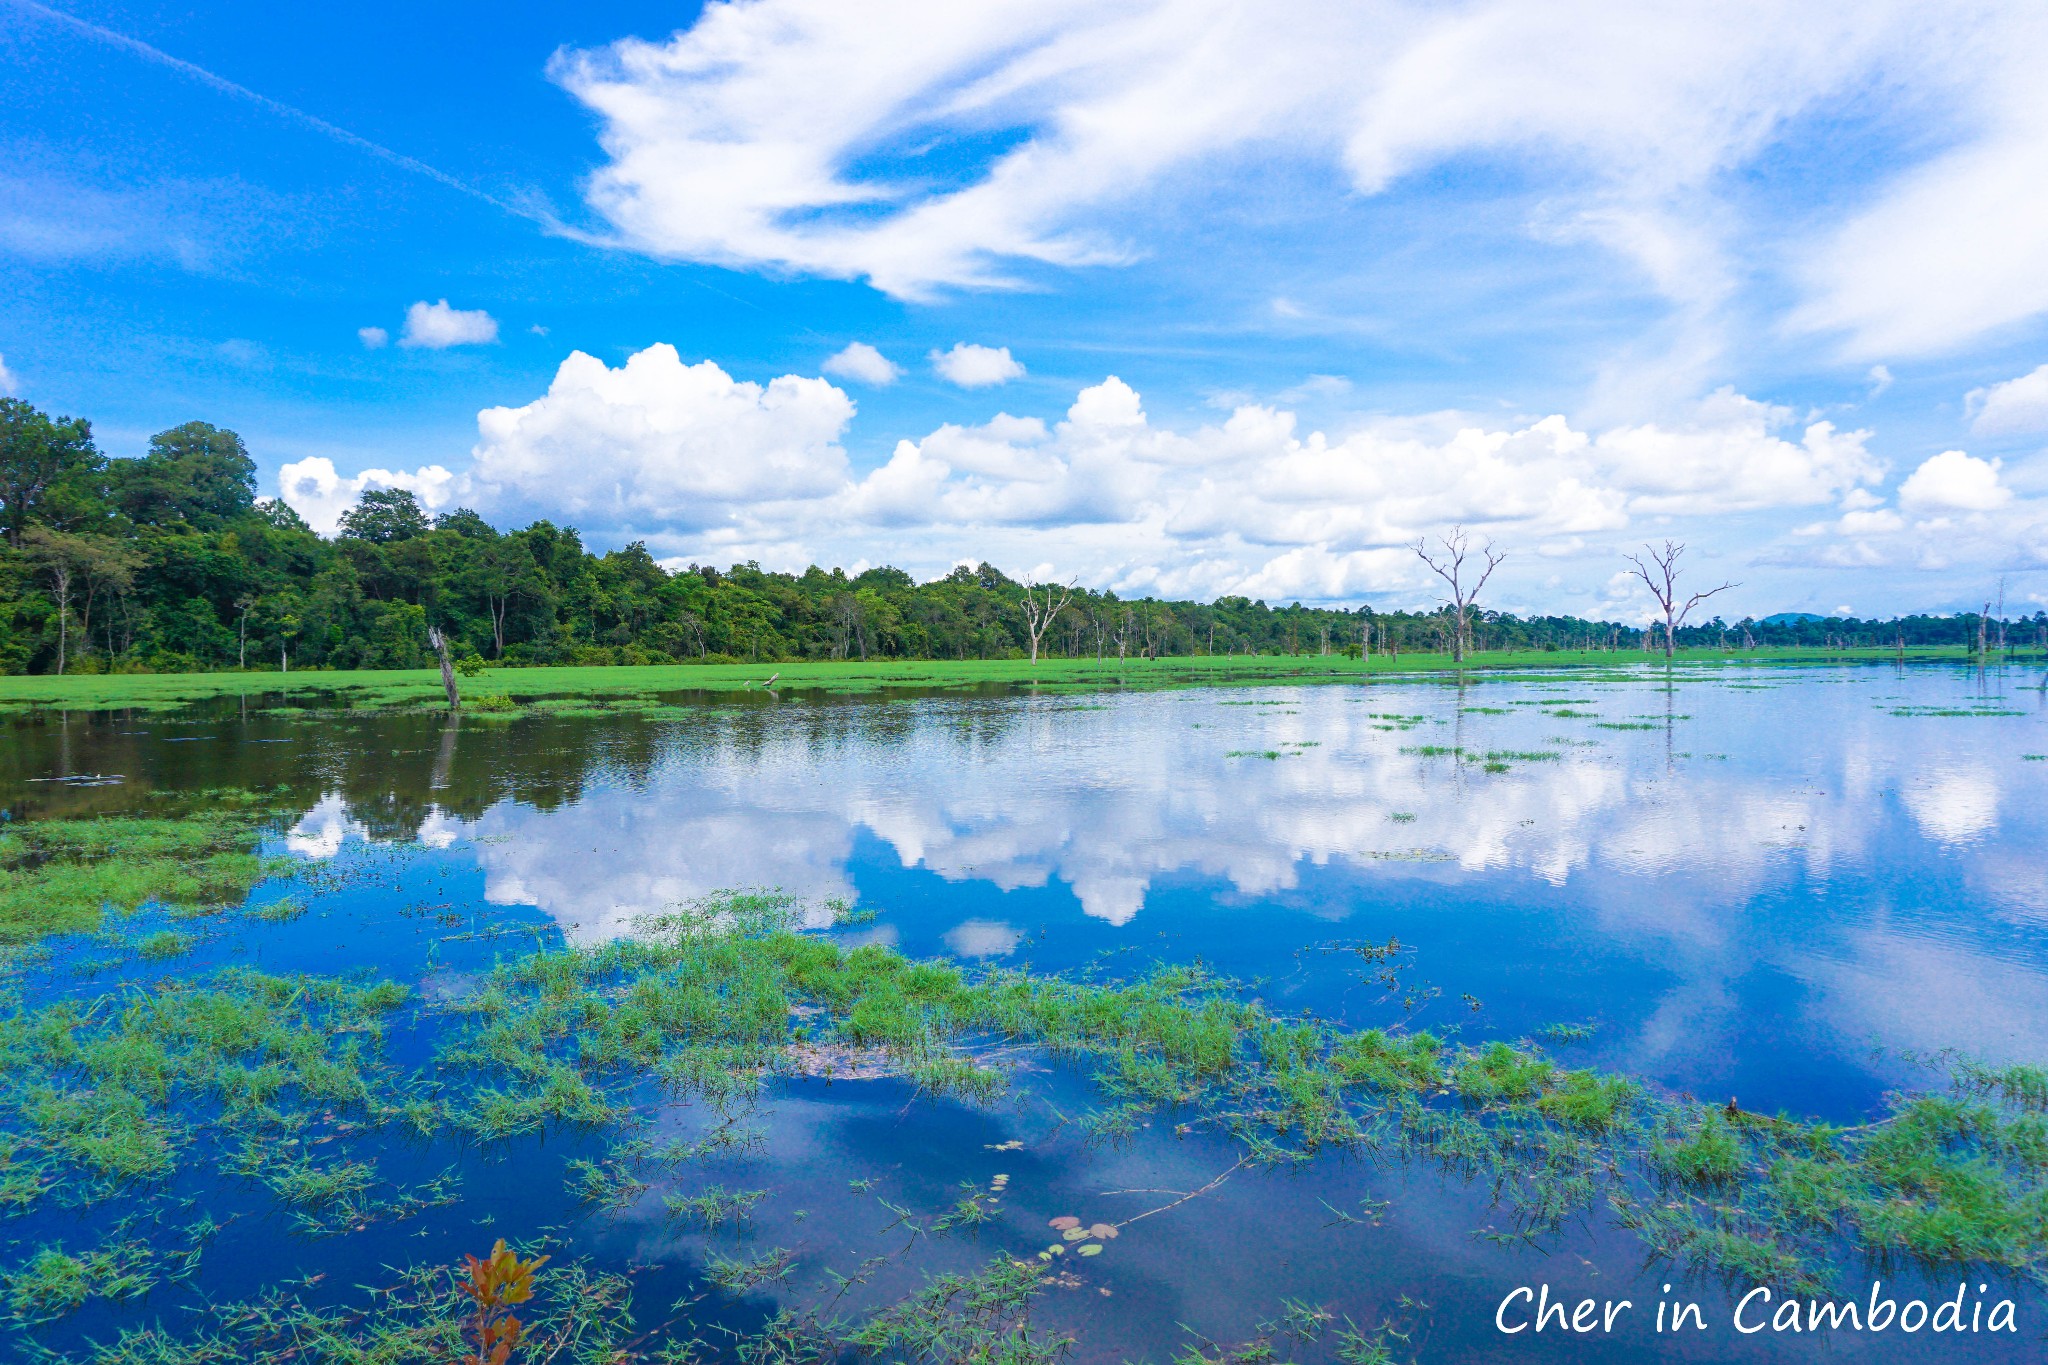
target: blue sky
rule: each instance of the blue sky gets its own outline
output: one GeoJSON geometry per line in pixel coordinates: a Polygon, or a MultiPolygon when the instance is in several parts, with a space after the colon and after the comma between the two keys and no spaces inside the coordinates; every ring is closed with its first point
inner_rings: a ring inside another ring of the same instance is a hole
{"type": "Polygon", "coordinates": [[[1494,600],[1517,608],[1637,613],[1618,555],[1646,540],[1684,539],[1702,577],[1739,579],[1731,608],[1881,611],[1975,605],[2006,575],[2015,603],[2048,600],[2048,100],[2033,91],[2048,43],[2038,5],[1768,4],[1609,6],[1561,4],[938,3],[500,6],[39,5],[0,0],[0,385],[51,410],[89,416],[110,453],[137,454],[153,431],[197,417],[242,431],[268,482],[322,524],[362,486],[395,482],[504,520],[549,515],[604,546],[639,537],[664,558],[944,568],[964,557],[1125,590],[1407,604],[1430,597],[1411,541],[1461,522],[1510,551],[1494,600]],[[830,360],[858,342],[890,365],[830,360]]]}

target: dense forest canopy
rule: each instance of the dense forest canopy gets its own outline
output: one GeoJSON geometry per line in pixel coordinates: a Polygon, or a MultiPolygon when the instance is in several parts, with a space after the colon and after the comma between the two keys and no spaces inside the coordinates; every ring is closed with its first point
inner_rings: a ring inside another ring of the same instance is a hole
{"type": "MultiPolygon", "coordinates": [[[[105,458],[85,420],[52,417],[19,400],[0,398],[0,672],[421,667],[430,660],[427,627],[439,626],[458,653],[511,664],[879,658],[996,658],[1022,655],[1030,647],[1022,585],[985,562],[922,584],[897,568],[769,573],[755,564],[665,570],[639,541],[600,555],[585,549],[575,530],[542,521],[504,532],[466,508],[431,517],[406,490],[368,491],[325,539],[282,502],[256,497],[256,467],[236,433],[194,421],[157,434],[139,459],[105,458]]],[[[1449,644],[1450,613],[1282,605],[1226,596],[1210,603],[1137,599],[1077,588],[1042,633],[1045,653],[1068,656],[1441,651],[1449,644]]],[[[1677,632],[1680,646],[1966,644],[1977,639],[1975,615],[1872,621],[1820,618],[1697,622],[1677,632]]],[[[1479,609],[1473,625],[1476,649],[1642,648],[1641,627],[1565,616],[1521,617],[1479,609]]],[[[2030,645],[2048,626],[2039,613],[2006,626],[2030,645]]]]}

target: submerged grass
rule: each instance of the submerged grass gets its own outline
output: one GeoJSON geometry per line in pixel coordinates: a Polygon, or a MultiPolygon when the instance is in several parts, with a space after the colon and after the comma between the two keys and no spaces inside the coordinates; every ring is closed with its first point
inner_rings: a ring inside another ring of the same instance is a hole
{"type": "MultiPolygon", "coordinates": [[[[972,1096],[993,1094],[1000,1072],[971,1064],[977,1053],[1028,1046],[1084,1070],[1109,1103],[1081,1127],[1112,1141],[1154,1114],[1232,1135],[1255,1163],[1301,1161],[1323,1150],[1397,1148],[1491,1180],[1524,1227],[1543,1230],[1604,1201],[1631,1219],[1642,1191],[1661,1183],[1717,1189],[1813,1280],[1841,1248],[2032,1272],[2048,1255],[2048,1075],[2026,1068],[1956,1072],[1961,1098],[1900,1098],[1879,1122],[1859,1130],[1722,1111],[1656,1096],[1634,1078],[1560,1066],[1536,1046],[1499,1041],[1459,1045],[1425,1032],[1353,1031],[1275,1016],[1233,982],[1190,966],[1161,967],[1126,982],[1089,981],[913,960],[873,943],[852,949],[791,929],[757,906],[742,916],[717,907],[643,924],[645,936],[589,949],[562,949],[503,963],[473,995],[450,1006],[468,1023],[440,1063],[483,1080],[520,1123],[581,1125],[624,1108],[631,1078],[654,1073],[666,1090],[728,1100],[799,1068],[791,1041],[799,1017],[810,1047],[835,1039],[854,1055],[887,1054],[906,1076],[983,1075],[972,1096]]],[[[1726,1268],[1753,1248],[1699,1218],[1684,1238],[1666,1215],[1652,1244],[1726,1268]]],[[[725,1190],[672,1199],[672,1212],[728,1217],[725,1190]]],[[[454,1113],[484,1139],[502,1137],[489,1116],[457,1103],[454,1113]]]]}
{"type": "MultiPolygon", "coordinates": [[[[376,1135],[438,1134],[484,1147],[540,1135],[599,1136],[613,1143],[600,1160],[573,1146],[562,1162],[570,1191],[597,1208],[620,1209],[656,1188],[671,1219],[744,1233],[765,1191],[705,1182],[673,1188],[674,1167],[758,1143],[741,1119],[779,1077],[888,1075],[917,1092],[989,1102],[1005,1092],[1007,1060],[1028,1055],[1086,1075],[1102,1102],[1075,1127],[1094,1141],[1125,1141],[1146,1125],[1227,1136],[1249,1166],[1289,1165],[1338,1151],[1420,1162],[1491,1191],[1521,1237],[1605,1211],[1658,1255],[1789,1285],[1821,1285],[1847,1256],[1898,1256],[2040,1276],[2048,1259],[2048,1070],[1951,1062],[1949,1093],[1895,1098],[1873,1123],[1850,1129],[1675,1100],[1630,1077],[1563,1065],[1534,1043],[1338,1025],[1276,1014],[1239,983],[1191,965],[1157,965],[1127,979],[1082,979],[910,958],[878,943],[851,947],[798,927],[798,908],[784,896],[729,896],[639,923],[636,938],[505,956],[456,997],[421,1000],[393,983],[232,970],[32,1008],[0,1001],[0,1211],[93,1206],[118,1198],[161,1208],[179,1167],[202,1160],[245,1180],[309,1236],[350,1229],[447,1201],[453,1178],[401,1190],[382,1171],[376,1135]],[[635,1120],[686,1097],[704,1101],[720,1121],[700,1136],[654,1144],[635,1120]],[[422,1073],[404,1074],[384,1059],[385,1039],[403,1029],[431,1045],[422,1073]]],[[[905,1359],[1053,1360],[1067,1347],[1024,1326],[1022,1310],[1045,1267],[1004,1260],[978,1275],[941,1278],[860,1325],[801,1324],[814,1344],[905,1359]]],[[[127,1338],[100,1361],[323,1358],[306,1343],[343,1330],[339,1320],[280,1296],[186,1357],[149,1337],[127,1338]]],[[[80,1306],[77,1285],[127,1286],[164,1272],[128,1253],[125,1233],[90,1253],[50,1246],[6,1273],[12,1311],[49,1317],[80,1306]]],[[[393,1351],[335,1359],[418,1360],[448,1345],[435,1281],[411,1280],[408,1326],[361,1318],[350,1330],[393,1351]]],[[[791,1275],[792,1253],[773,1248],[713,1255],[705,1276],[733,1296],[759,1292],[791,1275]]],[[[977,1186],[928,1230],[971,1228],[991,1215],[977,1186]]],[[[627,1311],[598,1287],[599,1314],[627,1311]]],[[[1551,1035],[1570,1042],[1591,1030],[1576,1024],[1551,1035]]]]}
{"type": "MultiPolygon", "coordinates": [[[[0,945],[22,943],[48,934],[90,932],[99,928],[105,911],[128,914],[147,904],[157,904],[173,915],[199,915],[240,901],[258,881],[276,869],[256,853],[263,831],[281,816],[267,793],[229,790],[205,792],[164,803],[164,813],[22,821],[0,828],[0,945]]],[[[158,935],[137,947],[146,956],[176,956],[174,941],[158,935]]]]}

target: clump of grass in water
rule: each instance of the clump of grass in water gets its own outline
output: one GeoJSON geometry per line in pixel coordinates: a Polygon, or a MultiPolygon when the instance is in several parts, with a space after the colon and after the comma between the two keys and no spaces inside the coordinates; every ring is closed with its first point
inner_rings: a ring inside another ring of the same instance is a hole
{"type": "Polygon", "coordinates": [[[1,1276],[9,1316],[21,1325],[46,1322],[68,1314],[95,1298],[114,1302],[147,1294],[158,1282],[154,1256],[146,1242],[136,1239],[109,1242],[79,1254],[66,1253],[61,1246],[44,1246],[21,1265],[1,1276]]]}
{"type": "MultiPolygon", "coordinates": [[[[409,999],[401,987],[230,970],[200,982],[169,982],[87,1005],[64,999],[37,1010],[0,1015],[0,1065],[7,1077],[0,1112],[17,1135],[6,1164],[36,1169],[34,1182],[6,1181],[16,1206],[30,1206],[59,1184],[75,1185],[71,1197],[90,1204],[126,1187],[161,1181],[173,1174],[185,1149],[202,1140],[214,1144],[222,1161],[237,1134],[304,1125],[308,1111],[380,1117],[398,1114],[408,1086],[373,1060],[386,1015],[409,999]]],[[[295,1185],[276,1187],[287,1202],[295,1185]]]]}
{"type": "Polygon", "coordinates": [[[290,896],[285,896],[266,903],[252,911],[253,917],[264,922],[277,923],[287,923],[295,921],[305,915],[307,908],[302,901],[290,896]]]}
{"type": "Polygon", "coordinates": [[[768,1195],[766,1190],[728,1190],[721,1185],[712,1185],[698,1194],[689,1196],[672,1194],[664,1197],[662,1202],[671,1219],[693,1222],[708,1228],[729,1224],[736,1227],[750,1217],[754,1208],[768,1195]]]}
{"type": "Polygon", "coordinates": [[[1537,1035],[1549,1041],[1559,1043],[1578,1043],[1590,1040],[1596,1032],[1596,1025],[1580,1023],[1555,1023],[1538,1030],[1537,1035]]]}
{"type": "Polygon", "coordinates": [[[173,930],[163,930],[146,936],[135,944],[136,954],[145,960],[161,961],[189,954],[197,943],[197,936],[173,930]]]}
{"type": "Polygon", "coordinates": [[[875,1313],[842,1340],[867,1356],[938,1365],[964,1361],[1001,1362],[1005,1365],[1055,1365],[1073,1349],[1071,1339],[1033,1330],[1029,1318],[1032,1301],[1041,1290],[1042,1266],[1002,1257],[972,1275],[950,1274],[936,1277],[904,1300],[875,1313]]]}
{"type": "Polygon", "coordinates": [[[26,942],[48,934],[89,932],[98,928],[105,908],[126,914],[152,902],[175,914],[201,913],[239,901],[257,882],[283,864],[259,857],[255,852],[264,829],[281,816],[267,793],[211,790],[188,798],[199,808],[165,815],[29,820],[0,828],[0,944],[26,942]]]}

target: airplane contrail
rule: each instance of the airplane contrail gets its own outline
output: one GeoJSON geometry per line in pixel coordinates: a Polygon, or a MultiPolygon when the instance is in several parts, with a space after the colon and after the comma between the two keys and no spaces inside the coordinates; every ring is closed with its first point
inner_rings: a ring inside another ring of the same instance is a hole
{"type": "Polygon", "coordinates": [[[14,6],[65,26],[84,35],[185,75],[219,92],[256,104],[276,115],[312,129],[329,138],[398,167],[429,178],[442,185],[518,217],[550,227],[558,226],[547,216],[499,198],[462,181],[426,163],[369,140],[317,116],[264,95],[142,41],[32,0],[5,0],[14,6]]]}

